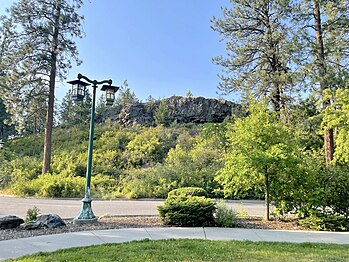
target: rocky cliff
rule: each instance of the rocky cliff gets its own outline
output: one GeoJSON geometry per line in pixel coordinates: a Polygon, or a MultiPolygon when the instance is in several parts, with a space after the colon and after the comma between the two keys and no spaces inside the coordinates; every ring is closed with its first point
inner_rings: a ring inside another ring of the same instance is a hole
{"type": "Polygon", "coordinates": [[[172,97],[165,99],[147,103],[139,103],[131,104],[121,107],[114,107],[106,110],[103,115],[98,116],[97,121],[99,122],[103,122],[109,119],[113,122],[118,122],[124,126],[130,126],[135,124],[150,125],[155,125],[154,115],[161,102],[164,101],[169,114],[170,122],[185,123],[191,123],[222,122],[227,117],[233,114],[241,112],[241,105],[222,99],[209,99],[202,97],[188,97],[172,96],[172,97]]]}

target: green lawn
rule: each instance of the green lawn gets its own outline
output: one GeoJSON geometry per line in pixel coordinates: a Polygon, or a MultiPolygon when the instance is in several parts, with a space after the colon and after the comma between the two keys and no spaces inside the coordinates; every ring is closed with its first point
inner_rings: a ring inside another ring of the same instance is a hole
{"type": "Polygon", "coordinates": [[[27,256],[15,261],[128,261],[126,262],[137,261],[141,262],[148,261],[234,261],[298,261],[349,261],[349,245],[321,244],[298,244],[267,242],[231,241],[188,240],[187,238],[182,240],[168,240],[152,241],[148,240],[117,244],[109,244],[79,248],[75,248],[49,253],[42,253],[37,255],[27,256]]]}

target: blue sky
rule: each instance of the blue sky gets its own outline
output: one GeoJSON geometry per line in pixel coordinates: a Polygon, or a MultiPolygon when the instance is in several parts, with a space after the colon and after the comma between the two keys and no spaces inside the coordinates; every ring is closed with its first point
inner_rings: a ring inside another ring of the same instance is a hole
{"type": "MultiPolygon", "coordinates": [[[[217,55],[224,54],[225,47],[217,33],[210,29],[210,19],[214,16],[221,16],[220,6],[229,6],[229,0],[109,0],[85,0],[84,6],[78,13],[85,15],[84,29],[86,36],[77,40],[78,49],[84,64],[72,67],[66,80],[74,80],[79,72],[94,80],[112,79],[114,85],[119,85],[127,79],[130,87],[139,99],[145,101],[149,95],[155,98],[164,98],[175,94],[185,96],[189,89],[195,96],[201,96],[213,98],[219,97],[217,86],[219,82],[217,75],[221,68],[211,63],[211,59],[217,55]]],[[[70,87],[65,83],[57,83],[56,97],[60,100],[70,87]]],[[[0,13],[4,13],[4,9],[10,6],[13,0],[1,0],[0,13]]],[[[235,96],[230,95],[227,99],[231,99],[235,96]]]]}

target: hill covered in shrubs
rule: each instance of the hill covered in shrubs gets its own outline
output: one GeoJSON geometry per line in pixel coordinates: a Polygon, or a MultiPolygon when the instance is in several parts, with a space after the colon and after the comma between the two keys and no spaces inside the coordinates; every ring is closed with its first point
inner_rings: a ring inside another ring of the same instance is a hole
{"type": "MultiPolygon", "coordinates": [[[[219,185],[214,180],[214,176],[217,170],[222,167],[222,154],[224,150],[222,146],[225,142],[224,134],[226,127],[226,123],[209,123],[201,125],[193,124],[151,127],[136,125],[129,127],[123,127],[117,123],[111,124],[96,124],[93,159],[93,171],[91,187],[92,197],[107,198],[123,197],[134,198],[152,197],[159,198],[165,198],[168,192],[176,188],[188,186],[200,186],[207,190],[211,195],[218,196],[219,185]]],[[[77,126],[69,128],[58,127],[54,130],[53,139],[53,155],[50,173],[41,176],[41,168],[43,140],[43,135],[32,135],[10,141],[0,153],[1,157],[0,176],[0,186],[2,191],[21,196],[56,197],[82,197],[84,191],[87,155],[88,131],[87,126],[77,126]]]]}

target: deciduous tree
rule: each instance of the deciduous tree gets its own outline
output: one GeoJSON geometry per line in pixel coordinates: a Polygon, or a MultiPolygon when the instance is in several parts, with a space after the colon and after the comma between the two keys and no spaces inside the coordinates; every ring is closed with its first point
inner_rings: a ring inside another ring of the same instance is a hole
{"type": "Polygon", "coordinates": [[[224,167],[218,173],[216,180],[223,186],[224,190],[225,196],[237,195],[240,190],[247,191],[257,185],[264,185],[266,212],[266,217],[269,221],[270,214],[269,209],[272,192],[277,191],[272,187],[277,187],[279,177],[286,172],[292,172],[292,169],[296,167],[298,159],[298,148],[296,144],[293,140],[293,136],[280,122],[276,120],[277,115],[269,111],[263,102],[261,103],[251,103],[249,110],[250,115],[243,119],[238,119],[231,127],[227,134],[229,141],[229,147],[224,156],[224,167]]]}

